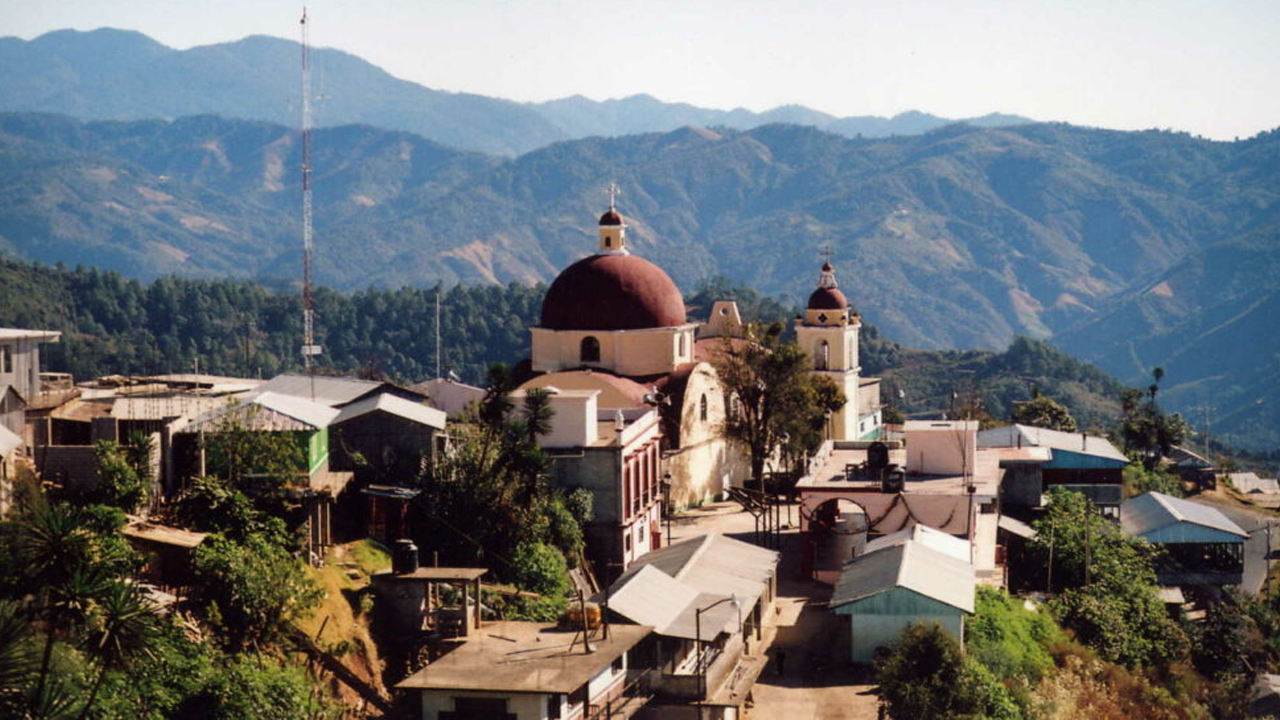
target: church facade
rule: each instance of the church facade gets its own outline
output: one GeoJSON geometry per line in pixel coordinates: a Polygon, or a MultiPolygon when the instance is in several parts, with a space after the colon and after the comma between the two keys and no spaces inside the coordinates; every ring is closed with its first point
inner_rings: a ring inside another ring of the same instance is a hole
{"type": "MultiPolygon", "coordinates": [[[[617,572],[648,550],[661,546],[660,521],[663,498],[675,509],[720,497],[731,484],[742,484],[750,470],[744,452],[721,436],[728,402],[713,360],[741,322],[733,302],[716,302],[706,324],[689,321],[680,289],[659,266],[630,252],[624,218],[612,207],[599,218],[597,252],[563,269],[547,291],[538,325],[532,328],[528,376],[519,389],[546,388],[552,396],[558,429],[546,444],[555,460],[554,481],[563,486],[589,488],[595,497],[596,519],[587,530],[595,554],[617,572]]],[[[815,371],[831,376],[845,392],[848,403],[832,420],[830,434],[834,440],[859,437],[858,318],[850,311],[828,267],[795,330],[802,347],[816,359],[815,371]]]]}

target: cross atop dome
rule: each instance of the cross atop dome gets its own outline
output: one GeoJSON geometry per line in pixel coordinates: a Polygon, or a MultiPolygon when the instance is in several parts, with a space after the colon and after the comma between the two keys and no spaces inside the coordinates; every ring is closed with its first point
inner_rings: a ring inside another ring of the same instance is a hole
{"type": "Polygon", "coordinates": [[[824,244],[820,249],[820,255],[824,258],[824,262],[821,268],[821,273],[817,285],[818,288],[822,288],[831,289],[839,286],[835,278],[833,268],[830,262],[832,251],[830,244],[824,244]]]}
{"type": "Polygon", "coordinates": [[[626,245],[624,220],[616,209],[616,196],[622,193],[617,184],[610,182],[604,190],[609,197],[609,209],[599,219],[599,250],[601,254],[629,254],[626,245]]]}

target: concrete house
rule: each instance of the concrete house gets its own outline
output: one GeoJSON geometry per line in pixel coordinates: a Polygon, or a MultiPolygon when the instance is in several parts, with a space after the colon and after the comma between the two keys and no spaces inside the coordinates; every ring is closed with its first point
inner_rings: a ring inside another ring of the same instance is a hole
{"type": "Polygon", "coordinates": [[[869,664],[878,648],[890,646],[910,624],[934,621],[963,643],[965,618],[975,610],[976,575],[972,564],[922,542],[905,540],[860,556],[847,564],[835,586],[829,605],[835,613],[849,618],[852,662],[869,664]]]}
{"type": "Polygon", "coordinates": [[[40,371],[40,348],[41,344],[57,342],[62,334],[54,331],[0,328],[0,424],[19,436],[23,435],[25,420],[23,409],[41,392],[40,371]]]}
{"type": "Polygon", "coordinates": [[[585,638],[580,630],[565,630],[544,622],[491,621],[471,633],[459,646],[397,684],[398,692],[416,697],[414,716],[427,720],[570,720],[632,717],[648,700],[644,695],[628,692],[629,652],[650,633],[649,627],[612,625],[606,633],[598,627],[585,638]]]}

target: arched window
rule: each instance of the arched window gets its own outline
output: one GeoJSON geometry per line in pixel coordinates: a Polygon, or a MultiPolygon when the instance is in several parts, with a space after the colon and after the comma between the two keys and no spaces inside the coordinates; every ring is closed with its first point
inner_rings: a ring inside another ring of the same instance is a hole
{"type": "Polygon", "coordinates": [[[824,340],[818,345],[814,360],[815,369],[822,370],[827,370],[829,367],[829,361],[830,349],[829,342],[824,340]]]}
{"type": "Polygon", "coordinates": [[[580,360],[583,362],[600,362],[600,344],[597,338],[593,336],[587,336],[582,339],[580,347],[580,360]]]}
{"type": "Polygon", "coordinates": [[[700,411],[700,420],[704,422],[708,420],[708,400],[705,393],[701,396],[699,405],[700,411]]]}
{"type": "Polygon", "coordinates": [[[612,236],[607,234],[605,236],[605,246],[611,249],[612,245],[612,236]]]}

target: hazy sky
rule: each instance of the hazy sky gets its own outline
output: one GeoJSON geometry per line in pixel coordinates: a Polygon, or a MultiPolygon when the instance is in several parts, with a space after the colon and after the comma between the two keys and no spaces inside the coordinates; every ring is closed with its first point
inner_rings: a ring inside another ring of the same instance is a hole
{"type": "MultiPolygon", "coordinates": [[[[836,115],[889,115],[913,108],[957,118],[1001,111],[1043,119],[1126,129],[1171,128],[1226,139],[1280,126],[1280,0],[914,0],[631,0],[318,0],[310,3],[313,43],[355,53],[398,76],[432,87],[524,100],[545,100],[579,93],[598,100],[638,93],[710,107],[762,109],[795,102],[836,115]]],[[[181,48],[267,34],[296,39],[301,3],[272,0],[0,0],[0,34],[31,38],[53,29],[111,27],[139,30],[168,45],[181,48]]]]}

